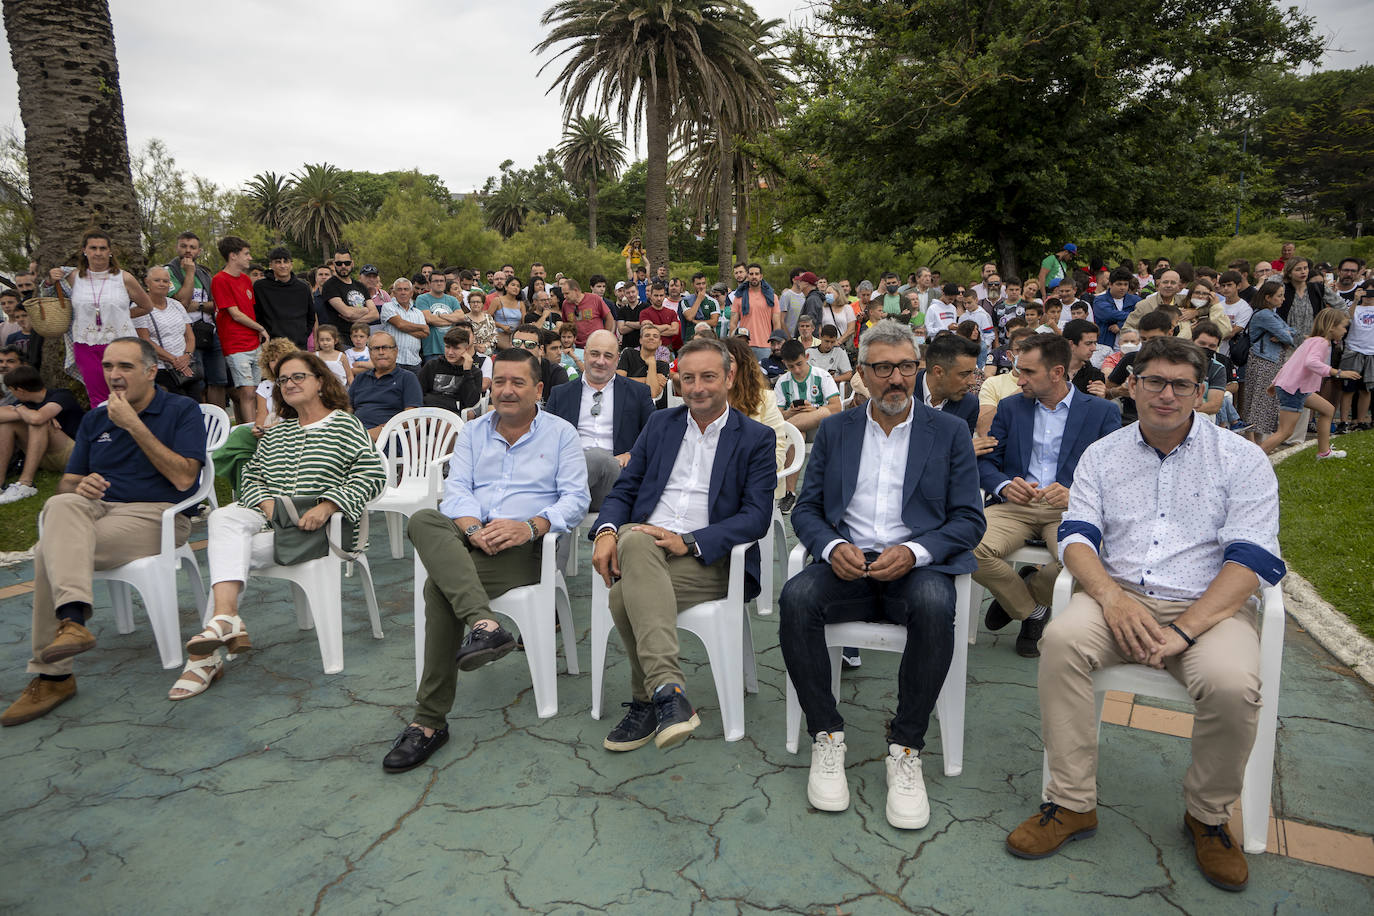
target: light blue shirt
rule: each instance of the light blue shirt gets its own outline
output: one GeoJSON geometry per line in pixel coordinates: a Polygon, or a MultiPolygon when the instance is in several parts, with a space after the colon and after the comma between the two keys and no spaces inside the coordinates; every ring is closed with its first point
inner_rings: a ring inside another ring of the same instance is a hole
{"type": "Polygon", "coordinates": [[[444,498],[439,508],[448,518],[475,517],[485,523],[494,519],[525,520],[541,516],[548,520],[552,532],[564,533],[574,529],[586,515],[590,502],[585,460],[578,432],[570,423],[541,409],[536,415],[529,430],[511,446],[495,427],[499,415],[494,411],[464,425],[457,438],[446,481],[444,498]]]}
{"type": "Polygon", "coordinates": [[[1033,442],[1026,480],[1047,487],[1056,481],[1060,450],[1068,418],[1070,405],[1074,395],[1074,386],[1070,383],[1067,395],[1052,409],[1046,407],[1037,399],[1034,408],[1033,442]]]}

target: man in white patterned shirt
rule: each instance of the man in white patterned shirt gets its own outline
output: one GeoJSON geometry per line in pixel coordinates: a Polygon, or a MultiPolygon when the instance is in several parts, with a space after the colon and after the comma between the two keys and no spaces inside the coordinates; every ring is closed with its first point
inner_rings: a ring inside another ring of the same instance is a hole
{"type": "Polygon", "coordinates": [[[1027,859],[1049,856],[1068,840],[1091,836],[1096,830],[1097,722],[1091,673],[1108,666],[1133,662],[1167,670],[1196,698],[1191,765],[1184,780],[1185,827],[1193,837],[1198,864],[1208,882],[1228,890],[1242,890],[1249,879],[1245,857],[1227,829],[1255,734],[1260,705],[1259,640],[1256,620],[1260,583],[1276,584],[1286,571],[1278,556],[1278,485],[1269,462],[1256,446],[1215,426],[1196,413],[1204,395],[1209,356],[1192,342],[1163,336],[1142,345],[1129,386],[1138,406],[1139,421],[1089,445],[1077,467],[1064,519],[1058,531],[1060,556],[1082,589],[1049,624],[1042,640],[1039,674],[1042,726],[1050,776],[1040,813],[1026,820],[1006,839],[1010,853],[1027,859]]]}

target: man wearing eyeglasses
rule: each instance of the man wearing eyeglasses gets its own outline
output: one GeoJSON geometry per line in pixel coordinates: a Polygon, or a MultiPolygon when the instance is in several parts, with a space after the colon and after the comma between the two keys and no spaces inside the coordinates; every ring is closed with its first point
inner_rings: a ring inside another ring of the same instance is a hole
{"type": "Polygon", "coordinates": [[[346,247],[340,246],[340,250],[335,252],[331,265],[334,276],[325,282],[322,288],[322,298],[338,314],[340,326],[347,327],[357,322],[365,322],[374,326],[380,321],[378,307],[370,297],[366,286],[359,281],[351,279],[353,263],[352,255],[346,247]]]}
{"type": "Polygon", "coordinates": [[[1086,449],[1074,478],[1069,506],[1058,532],[1060,558],[1076,578],[1079,590],[1045,630],[1038,679],[1042,732],[1050,776],[1040,809],[1007,837],[1008,851],[1022,858],[1044,858],[1068,841],[1096,833],[1097,712],[1093,694],[1093,671],[1133,662],[1169,671],[1195,699],[1191,763],[1183,782],[1185,830],[1193,837],[1196,861],[1206,881],[1226,890],[1241,891],[1249,880],[1245,856],[1227,826],[1240,792],[1260,712],[1258,588],[1278,583],[1287,570],[1278,556],[1278,495],[1275,474],[1260,448],[1197,415],[1210,359],[1195,343],[1163,336],[1141,344],[1130,386],[1140,421],[1107,436],[1086,449]]]}
{"type": "Polygon", "coordinates": [[[1024,567],[1019,574],[1003,558],[1025,546],[1027,539],[1042,539],[1052,552],[1078,462],[1087,446],[1120,428],[1120,412],[1115,404],[1076,389],[1071,382],[1072,345],[1061,335],[1045,333],[1030,336],[1021,344],[1016,361],[1021,397],[1009,397],[999,401],[989,434],[997,444],[978,460],[981,489],[1000,500],[986,509],[987,530],[974,553],[979,566],[973,577],[995,597],[984,618],[988,629],[998,631],[1016,619],[1022,623],[1014,647],[1021,657],[1038,658],[1038,645],[1048,619],[1054,581],[1059,571],[1058,563],[1024,567]]]}
{"type": "Polygon", "coordinates": [[[807,792],[811,805],[826,812],[846,810],[850,794],[844,772],[845,732],[832,690],[825,625],[852,621],[887,621],[906,628],[907,640],[897,678],[898,703],[888,731],[886,819],[901,830],[925,827],[930,815],[919,755],[934,705],[949,668],[954,646],[955,576],[974,571],[973,552],[985,528],[972,441],[965,421],[926,406],[913,396],[919,366],[915,334],[900,322],[880,321],[861,335],[858,354],[863,378],[871,396],[866,408],[847,411],[820,423],[799,499],[791,515],[795,532],[815,561],[786,583],[780,597],[780,637],[783,656],[814,742],[807,792]]]}
{"type": "MultiPolygon", "coordinates": [[[[567,371],[560,365],[556,364],[544,357],[544,331],[534,324],[522,324],[517,327],[512,335],[512,346],[526,350],[536,359],[540,367],[540,379],[543,387],[540,402],[544,402],[552,390],[568,382],[567,371]]],[[[492,360],[487,360],[483,367],[484,377],[490,380],[492,371],[492,360]]]]}
{"type": "Polygon", "coordinates": [[[422,406],[425,398],[416,373],[399,369],[397,363],[397,345],[394,336],[387,332],[377,332],[369,337],[368,348],[373,368],[357,374],[348,391],[355,414],[375,441],[387,422],[402,411],[422,406]]]}

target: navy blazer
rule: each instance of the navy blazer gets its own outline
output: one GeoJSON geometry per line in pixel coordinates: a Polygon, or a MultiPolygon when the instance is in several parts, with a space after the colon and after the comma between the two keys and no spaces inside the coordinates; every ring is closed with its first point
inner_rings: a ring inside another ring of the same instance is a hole
{"type": "MultiPolygon", "coordinates": [[[[978,397],[966,392],[959,400],[948,399],[941,405],[940,410],[965,421],[968,427],[970,435],[975,434],[980,405],[978,397]]],[[[914,390],[917,394],[923,393],[926,370],[921,370],[916,377],[916,386],[914,390]]]]}
{"type": "MultiPolygon", "coordinates": [[[[618,375],[614,375],[611,380],[613,408],[613,454],[619,455],[630,452],[640,433],[655,409],[648,385],[618,375]]],[[[580,416],[582,397],[587,388],[579,379],[576,383],[557,385],[546,396],[545,409],[577,427],[580,416]]]]}
{"type": "MultiPolygon", "coordinates": [[[[972,552],[986,529],[971,438],[964,422],[913,399],[909,447],[902,489],[902,520],[912,532],[911,539],[926,549],[934,559],[929,569],[953,575],[973,572],[977,565],[972,552]]],[[[836,539],[850,541],[850,531],[843,519],[856,490],[868,415],[867,406],[850,409],[824,420],[818,429],[808,462],[801,492],[792,513],[793,529],[812,557],[819,561],[826,546],[836,539]]]]}
{"type": "MultiPolygon", "coordinates": [[[[693,532],[703,563],[710,564],[728,556],[735,545],[757,540],[766,534],[771,523],[774,504],[776,435],[772,429],[731,408],[719,437],[709,485],[710,501],[707,526],[693,532]]],[[[590,536],[606,524],[620,526],[646,522],[659,504],[685,436],[689,410],[687,406],[655,411],[631,451],[631,458],[603,504],[590,536]]],[[[760,593],[760,551],[755,544],[746,553],[745,584],[746,601],[760,593]]]]}
{"type": "MultiPolygon", "coordinates": [[[[982,489],[991,496],[1003,482],[1027,475],[1032,450],[1036,399],[1021,395],[1004,398],[999,402],[989,434],[998,441],[992,451],[977,460],[982,489]]],[[[1121,411],[1115,403],[1076,390],[1073,395],[1058,457],[1056,482],[1071,488],[1076,467],[1085,449],[1095,441],[1121,428],[1121,411]]]]}

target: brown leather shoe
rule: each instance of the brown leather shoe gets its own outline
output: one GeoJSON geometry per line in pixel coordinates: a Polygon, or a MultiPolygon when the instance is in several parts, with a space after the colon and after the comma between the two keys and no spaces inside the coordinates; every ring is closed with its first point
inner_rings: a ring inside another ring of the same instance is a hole
{"type": "Polygon", "coordinates": [[[1062,845],[1072,840],[1088,838],[1096,834],[1097,820],[1095,808],[1085,813],[1076,813],[1053,803],[1046,802],[1040,805],[1040,814],[1030,817],[1015,829],[1006,839],[1007,850],[1016,857],[1027,859],[1038,859],[1047,857],[1057,852],[1062,845]]]}
{"type": "Polygon", "coordinates": [[[16,701],[0,716],[0,726],[6,727],[25,723],[41,717],[45,715],[75,695],[76,691],[76,679],[71,677],[61,681],[51,681],[35,677],[27,686],[16,701]]]}
{"type": "Polygon", "coordinates": [[[1200,822],[1189,813],[1185,813],[1184,824],[1194,843],[1196,860],[1205,879],[1214,886],[1229,891],[1241,891],[1248,885],[1248,865],[1242,848],[1235,842],[1227,824],[1207,825],[1200,822]]]}
{"type": "Polygon", "coordinates": [[[72,657],[95,647],[96,640],[93,634],[83,625],[71,620],[65,619],[60,622],[55,638],[38,655],[42,662],[49,664],[72,657]]]}

